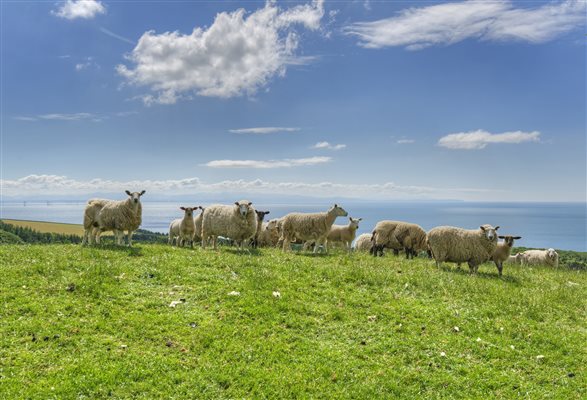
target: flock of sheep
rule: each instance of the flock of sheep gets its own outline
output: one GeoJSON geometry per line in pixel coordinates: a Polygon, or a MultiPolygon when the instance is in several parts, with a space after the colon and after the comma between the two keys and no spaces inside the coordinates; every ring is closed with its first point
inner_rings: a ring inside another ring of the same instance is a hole
{"type": "MultiPolygon", "coordinates": [[[[185,216],[171,222],[169,229],[169,245],[190,246],[199,241],[203,248],[210,244],[216,249],[219,238],[230,241],[243,249],[250,245],[254,247],[281,247],[285,251],[291,250],[291,243],[301,244],[304,251],[312,245],[315,254],[321,247],[326,253],[329,246],[340,244],[351,252],[351,244],[355,240],[354,251],[367,251],[375,256],[382,255],[385,248],[390,249],[396,254],[403,250],[408,258],[412,258],[421,252],[425,252],[436,261],[437,267],[443,262],[467,263],[471,273],[477,272],[479,265],[493,260],[501,277],[504,261],[526,265],[543,265],[558,266],[558,255],[554,249],[542,250],[530,250],[510,256],[513,243],[521,236],[497,236],[499,226],[483,225],[478,229],[470,230],[448,226],[435,227],[426,233],[418,224],[399,221],[379,221],[370,234],[362,234],[354,240],[361,218],[350,218],[348,225],[334,225],[336,217],[347,217],[348,213],[336,203],[328,211],[316,213],[290,213],[280,218],[264,222],[265,216],[271,212],[255,210],[250,201],[242,200],[230,205],[211,205],[207,207],[180,207],[185,216]],[[498,237],[505,240],[498,244],[498,237]],[[202,211],[194,218],[194,212],[202,211]]],[[[84,235],[82,244],[100,243],[100,235],[108,230],[114,233],[116,244],[121,245],[126,231],[128,245],[132,246],[132,234],[140,226],[142,219],[141,197],[145,192],[126,192],[128,198],[122,201],[95,199],[88,200],[84,213],[84,235]]]]}

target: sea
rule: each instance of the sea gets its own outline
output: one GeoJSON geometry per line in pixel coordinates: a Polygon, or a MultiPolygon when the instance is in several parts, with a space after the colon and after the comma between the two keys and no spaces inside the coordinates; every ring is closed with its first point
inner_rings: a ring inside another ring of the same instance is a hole
{"type": "MultiPolygon", "coordinates": [[[[587,252],[587,203],[511,203],[446,201],[430,202],[390,202],[382,203],[353,201],[342,204],[351,217],[362,218],[358,234],[370,232],[376,223],[381,220],[397,220],[413,222],[428,230],[436,226],[449,225],[473,229],[483,224],[500,225],[499,233],[503,235],[523,236],[515,245],[536,248],[552,248],[587,252]]],[[[37,201],[31,202],[0,202],[0,218],[82,224],[84,201],[37,201]]],[[[159,232],[167,232],[170,221],[181,217],[184,213],[178,208],[186,202],[162,201],[158,202],[143,202],[143,229],[159,232]]],[[[254,205],[258,210],[270,210],[269,218],[278,218],[290,212],[314,212],[325,211],[329,206],[325,204],[278,204],[260,203],[254,205]]],[[[340,216],[335,223],[346,224],[349,220],[340,216]]]]}

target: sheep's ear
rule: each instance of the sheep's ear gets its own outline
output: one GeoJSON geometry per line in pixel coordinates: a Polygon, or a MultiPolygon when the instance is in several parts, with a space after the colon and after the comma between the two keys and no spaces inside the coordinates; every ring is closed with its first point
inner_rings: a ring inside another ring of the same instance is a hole
{"type": "Polygon", "coordinates": [[[265,215],[270,214],[270,211],[267,211],[266,210],[265,215]]]}
{"type": "Polygon", "coordinates": [[[485,227],[484,226],[480,226],[480,229],[483,231],[485,231],[485,227]]]}
{"type": "Polygon", "coordinates": [[[240,206],[239,202],[237,200],[234,204],[238,206],[240,206]]]}
{"type": "Polygon", "coordinates": [[[131,196],[131,192],[128,190],[126,190],[125,193],[129,196],[131,196]]]}
{"type": "Polygon", "coordinates": [[[349,221],[353,222],[351,221],[353,221],[352,217],[349,217],[349,221]]]}
{"type": "Polygon", "coordinates": [[[359,218],[358,220],[359,222],[362,221],[362,218],[359,218]]]}
{"type": "Polygon", "coordinates": [[[507,236],[500,236],[502,235],[498,236],[498,238],[503,239],[507,238],[505,237],[507,236]]]}
{"type": "Polygon", "coordinates": [[[180,209],[185,211],[185,207],[180,207],[180,209]]]}
{"type": "Polygon", "coordinates": [[[500,227],[501,226],[497,226],[493,229],[497,231],[500,227]]]}
{"type": "Polygon", "coordinates": [[[249,207],[250,206],[253,204],[250,200],[248,203],[249,207]]]}
{"type": "Polygon", "coordinates": [[[143,194],[147,191],[143,190],[140,192],[140,196],[145,195],[143,194]]]}
{"type": "Polygon", "coordinates": [[[338,206],[335,202],[334,207],[335,208],[339,207],[338,206]]]}
{"type": "Polygon", "coordinates": [[[523,237],[517,236],[513,237],[514,240],[518,240],[522,238],[523,237]]]}

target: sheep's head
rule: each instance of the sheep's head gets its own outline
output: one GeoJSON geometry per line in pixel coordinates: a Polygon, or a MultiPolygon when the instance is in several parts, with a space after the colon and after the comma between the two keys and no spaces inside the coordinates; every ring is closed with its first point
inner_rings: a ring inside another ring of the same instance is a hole
{"type": "Polygon", "coordinates": [[[125,192],[129,197],[132,202],[136,204],[140,202],[140,198],[145,192],[145,190],[144,190],[140,192],[131,192],[128,190],[125,191],[125,192]]]}
{"type": "Polygon", "coordinates": [[[185,217],[189,217],[189,218],[193,217],[193,212],[202,207],[199,206],[195,206],[197,207],[181,207],[179,208],[185,212],[185,217]]]}
{"type": "Polygon", "coordinates": [[[258,223],[264,222],[263,221],[265,216],[271,212],[269,211],[263,211],[255,210],[255,211],[257,215],[257,219],[258,223]]]}
{"type": "Polygon", "coordinates": [[[267,222],[266,230],[271,231],[276,231],[278,227],[278,219],[273,219],[267,222]]]}
{"type": "Polygon", "coordinates": [[[336,204],[334,204],[333,207],[330,208],[329,213],[332,213],[337,217],[341,216],[344,217],[348,216],[348,213],[341,207],[336,204]]]}
{"type": "Polygon", "coordinates": [[[522,238],[519,236],[509,236],[511,235],[501,236],[501,235],[497,238],[504,239],[505,243],[510,247],[512,247],[514,243],[514,240],[518,240],[522,238]]]}
{"type": "Polygon", "coordinates": [[[245,200],[241,200],[234,203],[237,207],[238,208],[238,212],[242,217],[246,217],[253,210],[252,205],[253,203],[249,201],[245,200]]]}
{"type": "Polygon", "coordinates": [[[359,227],[359,222],[362,221],[362,218],[355,219],[351,217],[349,217],[349,227],[352,229],[358,229],[359,227]]]}
{"type": "Polygon", "coordinates": [[[497,232],[496,232],[499,228],[499,226],[494,227],[488,224],[484,224],[486,225],[479,226],[484,235],[486,239],[493,242],[497,242],[498,237],[497,236],[497,232]]]}
{"type": "Polygon", "coordinates": [[[547,254],[549,258],[554,260],[555,259],[558,257],[558,253],[552,248],[550,248],[547,250],[547,254]]]}

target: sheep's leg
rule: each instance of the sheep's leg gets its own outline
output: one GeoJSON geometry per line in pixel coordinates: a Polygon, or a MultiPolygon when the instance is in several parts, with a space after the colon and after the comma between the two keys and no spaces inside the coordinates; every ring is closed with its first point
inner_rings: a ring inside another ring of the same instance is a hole
{"type": "Polygon", "coordinates": [[[498,270],[498,274],[501,278],[502,274],[503,266],[503,262],[501,261],[495,261],[496,266],[498,270]]]}
{"type": "Polygon", "coordinates": [[[323,247],[323,251],[326,255],[328,252],[328,244],[327,240],[323,239],[319,241],[322,243],[323,247]]]}
{"type": "Polygon", "coordinates": [[[217,236],[213,235],[215,236],[212,236],[213,249],[216,250],[217,250],[217,236]]]}
{"type": "Polygon", "coordinates": [[[127,232],[127,238],[128,246],[131,247],[132,247],[132,240],[133,232],[134,231],[130,230],[128,231],[127,232]]]}
{"type": "Polygon", "coordinates": [[[468,263],[470,271],[470,274],[472,274],[476,272],[476,266],[474,262],[470,261],[468,263]]]}
{"type": "Polygon", "coordinates": [[[286,252],[291,249],[290,245],[290,241],[289,237],[285,236],[281,236],[279,240],[282,241],[282,249],[285,253],[286,252]],[[289,250],[288,248],[289,246],[289,250]]]}

